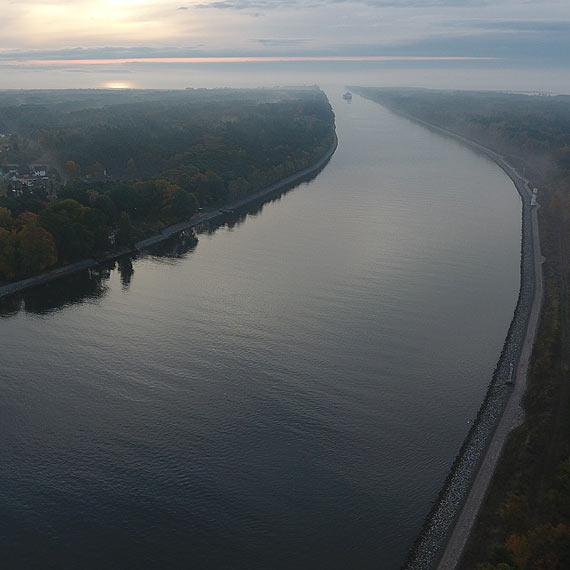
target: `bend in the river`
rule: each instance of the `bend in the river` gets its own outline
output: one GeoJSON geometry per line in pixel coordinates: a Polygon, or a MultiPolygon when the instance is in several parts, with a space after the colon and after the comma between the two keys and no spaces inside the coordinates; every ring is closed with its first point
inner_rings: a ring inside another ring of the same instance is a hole
{"type": "Polygon", "coordinates": [[[347,105],[340,89],[329,91],[336,115],[339,146],[327,167],[312,181],[217,226],[203,227],[196,240],[176,241],[109,268],[87,272],[1,302],[3,346],[0,376],[0,498],[4,564],[12,568],[50,565],[59,568],[181,568],[262,570],[374,568],[399,569],[438,492],[484,396],[516,304],[519,278],[520,210],[510,182],[493,162],[357,97],[347,105]]]}

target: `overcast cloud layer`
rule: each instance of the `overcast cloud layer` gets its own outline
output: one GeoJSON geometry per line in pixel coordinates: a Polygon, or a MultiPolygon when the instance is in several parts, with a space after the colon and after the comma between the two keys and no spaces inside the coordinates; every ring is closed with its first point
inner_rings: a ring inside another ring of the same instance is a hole
{"type": "Polygon", "coordinates": [[[531,58],[560,63],[570,60],[570,3],[566,0],[546,0],[542,2],[523,0],[204,0],[181,2],[149,0],[9,0],[0,19],[0,57],[6,60],[14,58],[77,58],[225,56],[317,56],[346,55],[355,56],[388,55],[493,57],[519,59],[531,58]]]}

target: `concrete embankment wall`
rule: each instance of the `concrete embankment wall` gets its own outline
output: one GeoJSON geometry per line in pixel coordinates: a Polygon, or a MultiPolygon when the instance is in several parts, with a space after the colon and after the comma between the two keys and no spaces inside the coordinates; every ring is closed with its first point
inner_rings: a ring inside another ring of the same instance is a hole
{"type": "Polygon", "coordinates": [[[79,262],[73,263],[37,276],[4,285],[0,287],[0,298],[17,293],[23,290],[50,282],[60,278],[66,276],[91,268],[98,266],[100,264],[94,259],[87,259],[79,262]]]}

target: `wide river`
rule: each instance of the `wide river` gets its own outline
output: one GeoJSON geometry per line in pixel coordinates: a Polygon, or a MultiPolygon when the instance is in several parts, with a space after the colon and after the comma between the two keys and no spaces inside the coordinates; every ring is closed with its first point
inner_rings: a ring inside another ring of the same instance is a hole
{"type": "Polygon", "coordinates": [[[225,224],[203,229],[197,245],[177,241],[98,275],[83,274],[2,302],[0,390],[0,547],[2,566],[11,570],[142,569],[235,570],[399,569],[439,490],[485,394],[515,307],[519,284],[520,200],[511,181],[491,161],[356,96],[350,105],[341,99],[341,89],[328,91],[336,114],[339,148],[328,165],[316,178],[225,224]]]}

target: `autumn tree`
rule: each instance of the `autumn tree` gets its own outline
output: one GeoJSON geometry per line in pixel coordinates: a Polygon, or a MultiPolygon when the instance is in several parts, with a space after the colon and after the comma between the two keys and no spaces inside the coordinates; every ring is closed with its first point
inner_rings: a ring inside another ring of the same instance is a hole
{"type": "Polygon", "coordinates": [[[3,228],[9,230],[11,229],[14,222],[14,220],[11,212],[8,208],[0,207],[0,228],[3,228]]]}
{"type": "Polygon", "coordinates": [[[64,170],[67,177],[70,182],[77,180],[81,177],[81,170],[80,166],[76,162],[72,160],[67,160],[64,166],[64,170]]]}
{"type": "Polygon", "coordinates": [[[57,250],[54,238],[51,234],[39,225],[33,224],[23,227],[15,236],[15,242],[18,264],[18,273],[22,276],[27,276],[39,273],[57,262],[57,250]]]}
{"type": "Polygon", "coordinates": [[[14,224],[14,228],[18,231],[27,226],[37,225],[39,222],[39,215],[33,212],[25,211],[20,214],[16,219],[14,224]]]}
{"type": "Polygon", "coordinates": [[[7,230],[0,227],[0,280],[4,280],[8,281],[14,279],[17,271],[16,258],[16,252],[14,234],[7,230]]]}

